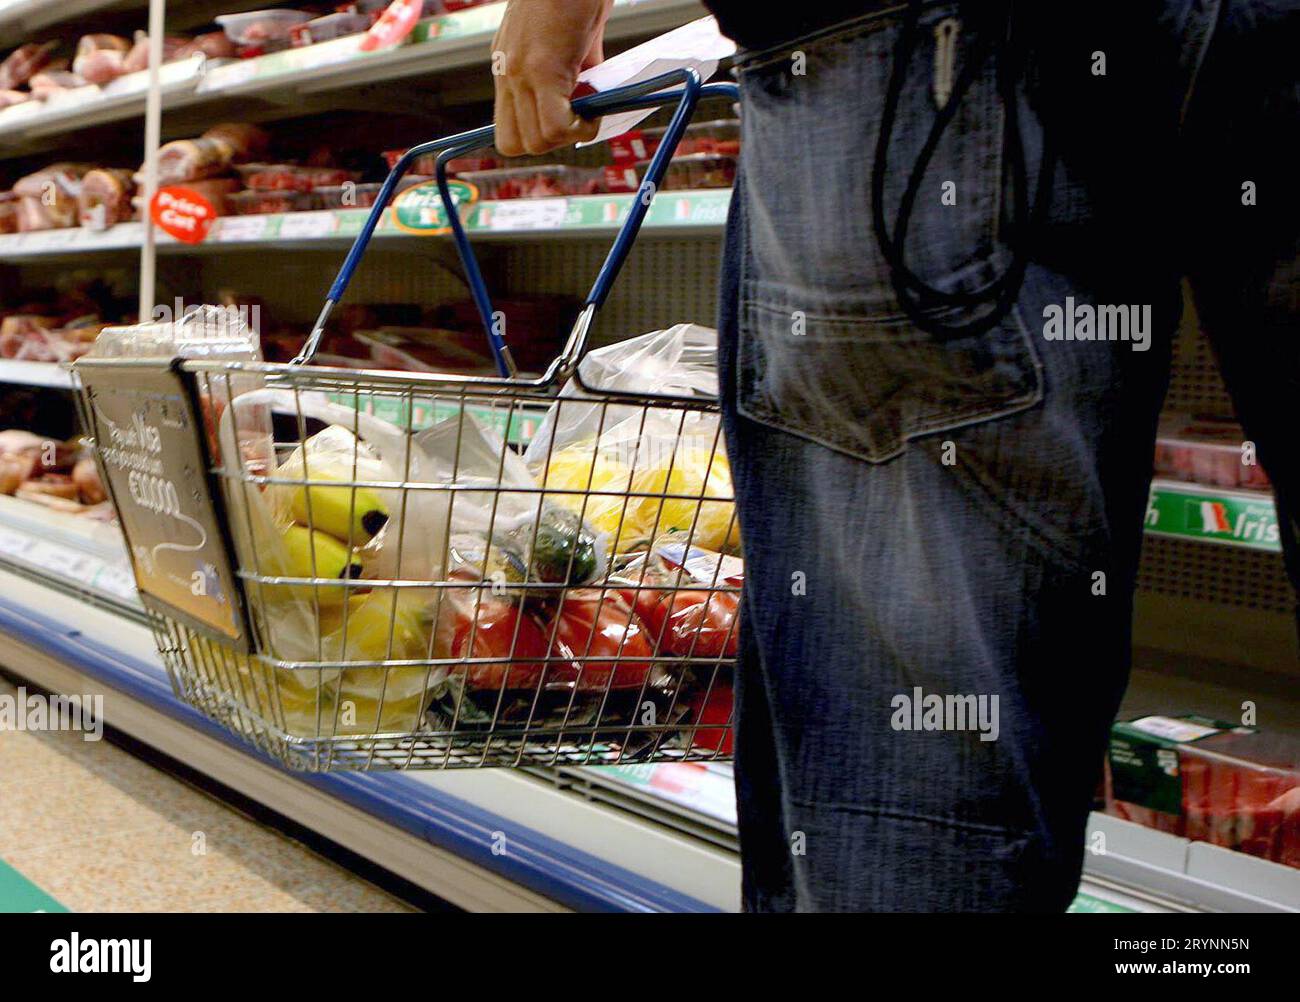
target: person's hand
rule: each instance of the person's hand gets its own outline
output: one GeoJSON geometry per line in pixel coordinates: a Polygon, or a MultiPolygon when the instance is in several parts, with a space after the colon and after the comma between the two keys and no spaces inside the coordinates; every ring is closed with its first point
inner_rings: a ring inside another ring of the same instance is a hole
{"type": "Polygon", "coordinates": [[[595,138],[598,123],[584,120],[572,112],[570,102],[580,71],[603,61],[603,30],[613,0],[509,0],[493,45],[492,62],[495,84],[496,147],[503,156],[544,153],[552,149],[595,138]]]}

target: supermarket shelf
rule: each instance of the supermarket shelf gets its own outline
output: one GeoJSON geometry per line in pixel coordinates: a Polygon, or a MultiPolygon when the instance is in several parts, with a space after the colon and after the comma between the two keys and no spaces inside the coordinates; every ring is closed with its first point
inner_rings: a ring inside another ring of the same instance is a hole
{"type": "Polygon", "coordinates": [[[116,526],[49,509],[21,498],[0,495],[0,565],[34,580],[53,585],[85,601],[110,608],[119,613],[142,620],[143,609],[139,602],[123,539],[116,526]]]}
{"type": "MultiPolygon", "coordinates": [[[[565,770],[527,775],[504,769],[463,773],[347,774],[307,777],[285,773],[173,698],[145,626],[61,593],[16,576],[0,567],[0,633],[10,637],[0,663],[55,692],[83,691],[88,677],[106,690],[110,722],[428,888],[472,908],[512,908],[554,906],[631,910],[736,908],[735,810],[727,766],[688,767],[677,764],[565,770]],[[515,858],[494,858],[490,842],[505,831],[515,858]]],[[[1096,814],[1089,823],[1088,846],[1104,845],[1105,853],[1088,855],[1077,910],[1194,911],[1300,911],[1300,871],[1096,814]]],[[[0,550],[23,514],[0,498],[0,550]]],[[[52,520],[36,517],[48,541],[52,520]]]]}
{"type": "Polygon", "coordinates": [[[0,570],[0,633],[8,635],[0,663],[33,682],[57,692],[103,691],[108,722],[454,903],[472,909],[643,911],[706,911],[738,907],[738,863],[726,853],[579,798],[509,769],[460,773],[344,773],[309,776],[285,772],[175,698],[145,627],[0,570]]]}
{"type": "MultiPolygon", "coordinates": [[[[469,208],[465,229],[478,239],[578,237],[612,237],[630,209],[632,194],[480,202],[469,208]]],[[[356,238],[368,214],[367,208],[222,217],[215,221],[204,243],[186,245],[162,233],[157,237],[160,252],[186,255],[218,253],[234,249],[304,249],[343,246],[356,238]]],[[[0,260],[10,261],[28,259],[138,250],[143,240],[143,223],[127,222],[99,231],[77,227],[0,236],[0,260]]],[[[730,197],[730,189],[661,192],[650,206],[643,228],[647,236],[720,235],[730,197]]],[[[420,241],[428,238],[397,229],[387,212],[375,234],[376,241],[420,241]]]]}
{"type": "MultiPolygon", "coordinates": [[[[141,116],[144,110],[149,73],[142,71],[121,77],[104,86],[89,85],[71,90],[47,101],[29,101],[0,110],[0,151],[9,156],[24,153],[39,146],[39,139],[141,116]]],[[[204,73],[205,56],[196,56],[164,65],[160,73],[161,87],[165,102],[184,94],[191,94],[204,73]]]]}
{"type": "MultiPolygon", "coordinates": [[[[164,109],[169,111],[230,99],[262,99],[291,115],[303,95],[449,71],[487,62],[489,44],[500,21],[504,5],[499,2],[421,21],[406,43],[382,51],[361,52],[362,34],[249,59],[207,62],[202,55],[163,66],[164,109]]],[[[28,102],[0,111],[0,154],[9,155],[31,148],[37,139],[144,115],[147,72],[125,76],[105,86],[86,86],[50,102],[28,102]]],[[[649,34],[681,24],[704,13],[697,0],[618,0],[605,32],[608,41],[649,34]]]]}
{"type": "Polygon", "coordinates": [[[1120,883],[1123,887],[1140,889],[1159,899],[1181,905],[1188,910],[1207,910],[1233,912],[1300,912],[1300,870],[1204,843],[1196,842],[1095,812],[1090,818],[1086,845],[1104,847],[1104,852],[1091,851],[1084,862],[1086,875],[1120,883]]]}
{"type": "Polygon", "coordinates": [[[41,362],[6,359],[0,359],[0,384],[13,384],[64,389],[72,389],[74,385],[72,374],[55,362],[41,362]]]}

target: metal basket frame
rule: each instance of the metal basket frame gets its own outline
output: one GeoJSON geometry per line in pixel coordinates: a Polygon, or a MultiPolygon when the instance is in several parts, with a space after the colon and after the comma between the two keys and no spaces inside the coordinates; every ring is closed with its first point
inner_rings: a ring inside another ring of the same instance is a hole
{"type": "MultiPolygon", "coordinates": [[[[580,371],[592,322],[622,267],[673,152],[701,95],[737,97],[734,84],[703,85],[694,70],[683,70],[574,102],[574,109],[586,117],[676,102],[676,110],[623,224],[560,354],[538,378],[518,377],[506,342],[494,328],[491,301],[447,184],[446,162],[493,141],[491,126],[413,147],[395,164],[334,282],[302,353],[289,364],[188,359],[176,363],[197,400],[225,401],[234,441],[240,442],[238,390],[252,379],[293,396],[299,444],[309,439],[303,396],[326,394],[348,401],[354,438],[361,439],[364,407],[386,399],[404,416],[403,476],[398,480],[360,478],[355,450],[350,480],[330,481],[349,490],[348,523],[355,517],[358,489],[400,494],[397,570],[391,578],[324,578],[312,545],[310,577],[266,572],[254,547],[250,559],[232,559],[255,644],[247,657],[171,615],[150,611],[158,647],[178,696],[290,768],[309,771],[573,765],[725,759],[723,739],[732,723],[689,721],[678,703],[690,677],[706,674],[700,706],[707,704],[720,678],[734,668],[734,655],[695,656],[698,632],[683,655],[661,653],[662,628],[650,655],[624,653],[634,614],[616,652],[597,655],[607,678],[603,691],[581,689],[602,609],[611,593],[673,595],[688,590],[707,594],[706,612],[719,595],[738,602],[739,586],[719,579],[721,560],[710,581],[646,583],[647,556],[636,582],[603,580],[580,586],[600,593],[586,649],[579,658],[556,654],[557,613],[543,655],[517,658],[526,601],[519,599],[508,655],[434,657],[444,607],[455,609],[459,594],[473,598],[467,650],[474,651],[491,547],[486,543],[480,580],[427,580],[400,576],[411,496],[446,497],[445,550],[450,551],[455,504],[475,495],[492,497],[487,542],[494,538],[501,495],[539,497],[529,547],[536,547],[544,503],[554,496],[582,497],[578,517],[585,524],[591,504],[621,504],[612,540],[621,541],[630,506],[642,501],[656,508],[649,538],[657,538],[666,507],[675,502],[695,508],[684,544],[691,545],[706,504],[731,506],[725,538],[733,538],[734,497],[708,491],[721,443],[721,423],[713,420],[706,473],[699,491],[670,489],[686,422],[719,412],[716,398],[611,390],[585,384],[580,371]],[[497,364],[499,376],[386,372],[310,365],[333,307],[340,301],[398,182],[418,157],[437,154],[437,181],[452,235],[497,364]],[[500,455],[495,486],[459,484],[461,447],[470,413],[504,416],[503,443],[523,414],[554,408],[558,418],[566,407],[599,408],[599,417],[585,490],[549,488],[547,477],[556,446],[552,436],[538,486],[502,485],[509,444],[500,455]],[[318,628],[316,658],[283,658],[276,651],[266,592],[275,589],[309,590],[318,628]],[[449,482],[415,481],[411,469],[417,410],[458,414],[455,463],[449,482]],[[578,668],[563,719],[535,722],[544,682],[540,681],[524,719],[500,720],[511,673],[524,660],[529,672],[541,665],[541,678],[578,668]],[[627,485],[603,491],[594,483],[602,433],[614,408],[641,410],[627,485]],[[385,656],[363,659],[347,654],[350,596],[380,593],[393,599],[385,656]],[[437,593],[424,656],[393,657],[399,596],[410,589],[437,593]],[[647,419],[678,421],[661,489],[631,490],[647,419]],[[382,676],[372,727],[339,732],[347,676],[359,672],[382,676]],[[501,687],[487,727],[461,727],[469,675],[479,666],[487,674],[504,666],[501,687]],[[390,678],[424,669],[413,726],[383,728],[390,678]],[[448,727],[432,726],[427,717],[434,672],[459,672],[463,678],[448,727]],[[325,656],[322,589],[341,590],[343,657],[325,656]],[[603,722],[612,697],[622,705],[636,686],[614,685],[625,666],[641,679],[631,714],[651,706],[651,722],[603,722]],[[285,703],[302,681],[314,695],[314,726],[292,728],[285,703]],[[652,679],[676,679],[666,706],[648,699],[652,679]],[[600,700],[592,720],[589,704],[571,721],[578,693],[600,700]],[[557,390],[572,378],[582,395],[560,397],[557,390]],[[701,733],[716,736],[712,749],[695,743],[701,733]]],[[[313,480],[304,446],[301,477],[251,469],[238,449],[208,460],[216,491],[244,492],[245,503],[228,509],[248,513],[247,493],[301,487],[312,527],[313,480]]],[[[527,601],[561,607],[573,598],[574,551],[563,582],[524,581],[527,601]]],[[[722,646],[734,644],[734,618],[722,646]]]]}

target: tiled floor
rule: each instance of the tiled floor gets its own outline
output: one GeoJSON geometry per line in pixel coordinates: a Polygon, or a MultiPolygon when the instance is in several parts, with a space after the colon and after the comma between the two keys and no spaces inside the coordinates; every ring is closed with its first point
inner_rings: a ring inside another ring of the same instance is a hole
{"type": "MultiPolygon", "coordinates": [[[[0,732],[0,858],[72,911],[348,911],[410,911],[407,905],[280,833],[262,826],[106,741],[86,741],[79,732],[0,732]]],[[[0,678],[0,694],[14,695],[15,686],[0,678]]]]}

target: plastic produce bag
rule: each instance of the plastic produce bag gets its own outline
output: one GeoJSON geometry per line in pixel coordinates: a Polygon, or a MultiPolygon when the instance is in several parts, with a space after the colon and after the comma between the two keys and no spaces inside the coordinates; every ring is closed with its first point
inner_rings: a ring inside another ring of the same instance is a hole
{"type": "MultiPolygon", "coordinates": [[[[222,449],[233,448],[235,423],[242,425],[250,409],[263,409],[318,420],[328,426],[295,449],[273,472],[273,478],[291,482],[270,484],[264,492],[241,478],[231,481],[231,524],[241,565],[262,575],[373,580],[377,589],[399,580],[436,580],[444,548],[439,529],[446,524],[447,495],[433,490],[403,489],[403,485],[436,482],[436,471],[407,434],[382,419],[331,403],[322,394],[263,389],[240,395],[222,418],[222,449]]],[[[339,608],[361,588],[325,585],[270,585],[251,582],[249,590],[271,600],[277,616],[268,616],[269,654],[290,661],[319,660],[317,639],[326,631],[310,628],[321,621],[316,612],[339,608]]]]}
{"type": "Polygon", "coordinates": [[[533,584],[584,584],[602,576],[608,564],[608,542],[571,511],[542,498],[537,484],[524,461],[497,436],[467,411],[416,435],[415,440],[443,482],[456,485],[449,521],[453,545],[449,547],[445,574],[463,571],[509,587],[533,584]]]}
{"type": "MultiPolygon", "coordinates": [[[[736,551],[741,541],[734,511],[731,471],[725,455],[718,416],[711,412],[595,401],[572,380],[565,386],[524,456],[529,469],[544,485],[549,499],[579,513],[594,529],[608,535],[616,554],[644,548],[663,532],[678,532],[708,550],[736,551]]],[[[593,389],[706,397],[717,395],[716,331],[694,325],[680,325],[593,351],[580,364],[582,379],[593,389]]]]}
{"type": "MultiPolygon", "coordinates": [[[[384,420],[334,404],[319,394],[266,388],[240,396],[222,418],[222,448],[233,448],[234,429],[250,410],[275,411],[323,422],[327,427],[294,448],[274,470],[265,489],[238,477],[227,481],[231,524],[240,565],[262,576],[316,578],[320,584],[247,583],[265,655],[274,660],[301,663],[309,667],[272,669],[281,697],[291,701],[294,727],[304,727],[307,736],[411,732],[421,725],[428,689],[443,680],[445,669],[430,665],[435,589],[398,586],[397,581],[434,580],[440,571],[449,500],[447,493],[408,486],[437,481],[438,471],[410,436],[384,420]]],[[[285,727],[290,725],[290,708],[285,708],[285,727]]]]}

